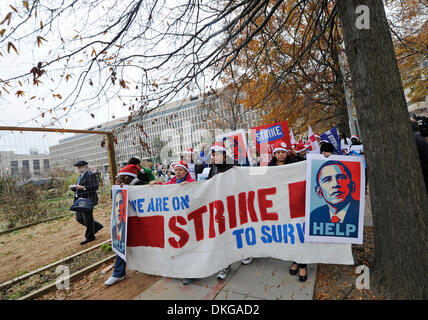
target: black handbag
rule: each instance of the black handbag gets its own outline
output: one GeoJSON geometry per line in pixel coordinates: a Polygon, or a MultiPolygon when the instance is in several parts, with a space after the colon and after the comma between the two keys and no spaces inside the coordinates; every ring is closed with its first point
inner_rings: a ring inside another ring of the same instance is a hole
{"type": "Polygon", "coordinates": [[[87,198],[78,198],[77,200],[76,198],[73,204],[70,208],[71,211],[89,211],[93,210],[94,204],[94,203],[91,199],[87,198]]]}

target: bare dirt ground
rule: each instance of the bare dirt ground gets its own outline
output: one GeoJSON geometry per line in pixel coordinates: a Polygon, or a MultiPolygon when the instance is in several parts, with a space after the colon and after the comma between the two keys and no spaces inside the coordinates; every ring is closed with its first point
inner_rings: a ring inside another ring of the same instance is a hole
{"type": "Polygon", "coordinates": [[[318,269],[313,300],[386,300],[391,299],[382,295],[372,286],[368,289],[358,289],[356,286],[356,280],[362,274],[356,273],[356,267],[363,264],[370,268],[373,264],[374,260],[374,231],[373,227],[364,226],[364,240],[362,245],[353,245],[354,265],[318,264],[318,269]]]}
{"type": "MultiPolygon", "coordinates": [[[[104,228],[97,235],[97,240],[81,247],[80,243],[84,238],[84,227],[77,223],[74,215],[62,219],[40,224],[23,230],[0,236],[0,282],[3,282],[83,250],[110,238],[109,230],[111,209],[110,195],[106,193],[100,197],[99,205],[94,211],[94,218],[103,224],[104,228]]],[[[359,300],[388,299],[376,293],[374,289],[360,290],[355,287],[355,280],[359,275],[354,272],[357,265],[364,264],[370,267],[373,261],[374,251],[374,235],[372,227],[365,227],[364,236],[364,245],[353,245],[355,266],[319,264],[314,296],[314,300],[329,300],[352,299],[359,300]]],[[[55,290],[39,298],[44,300],[55,299],[112,299],[131,300],[158,280],[160,277],[149,275],[134,271],[128,271],[125,280],[111,287],[104,286],[104,282],[112,273],[112,269],[106,274],[101,274],[101,270],[112,263],[107,263],[76,281],[71,282],[69,290],[55,290]]]]}
{"type": "Polygon", "coordinates": [[[67,290],[55,290],[40,297],[36,300],[131,300],[158,280],[160,279],[160,277],[141,273],[136,271],[127,271],[127,275],[124,280],[110,287],[107,287],[103,284],[112,273],[111,269],[107,274],[101,274],[102,269],[109,265],[109,263],[105,264],[77,281],[70,283],[70,288],[67,290]]]}

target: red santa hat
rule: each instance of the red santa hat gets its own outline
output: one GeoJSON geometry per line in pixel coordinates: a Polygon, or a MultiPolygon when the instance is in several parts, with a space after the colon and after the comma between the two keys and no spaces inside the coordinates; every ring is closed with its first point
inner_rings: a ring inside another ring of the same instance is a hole
{"type": "Polygon", "coordinates": [[[142,168],[137,165],[133,164],[130,164],[121,169],[118,175],[118,176],[125,175],[131,176],[135,178],[136,178],[141,169],[142,168]]]}
{"type": "Polygon", "coordinates": [[[215,141],[212,147],[211,148],[211,152],[226,152],[226,148],[224,147],[223,142],[219,141],[215,141]]]}
{"type": "Polygon", "coordinates": [[[187,172],[189,172],[188,165],[187,163],[182,160],[178,162],[174,165],[173,164],[174,171],[176,167],[180,167],[184,168],[187,172]]]}
{"type": "Polygon", "coordinates": [[[287,148],[287,144],[283,141],[279,140],[275,142],[273,148],[273,153],[274,153],[278,151],[283,151],[288,152],[289,150],[287,148]]]}
{"type": "Polygon", "coordinates": [[[353,139],[354,138],[358,140],[359,141],[360,141],[359,137],[356,135],[352,135],[350,139],[353,139]]]}
{"type": "Polygon", "coordinates": [[[194,150],[193,152],[193,148],[189,148],[183,153],[186,154],[193,154],[194,150]]]}
{"type": "Polygon", "coordinates": [[[320,138],[319,134],[318,133],[314,133],[315,138],[320,138]]]}
{"type": "Polygon", "coordinates": [[[299,153],[306,150],[307,149],[307,145],[306,147],[303,143],[298,143],[296,146],[296,152],[299,153]]]}

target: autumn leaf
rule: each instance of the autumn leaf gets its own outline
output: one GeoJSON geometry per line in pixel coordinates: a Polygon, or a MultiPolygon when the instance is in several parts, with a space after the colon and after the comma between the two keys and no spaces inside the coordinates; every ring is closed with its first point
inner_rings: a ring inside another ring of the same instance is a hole
{"type": "Polygon", "coordinates": [[[37,44],[39,48],[42,43],[42,40],[47,41],[46,39],[40,36],[38,36],[37,39],[37,44]]]}
{"type": "Polygon", "coordinates": [[[19,12],[17,10],[14,6],[10,5],[9,5],[12,9],[13,10],[17,13],[19,12]]]}
{"type": "Polygon", "coordinates": [[[33,80],[33,85],[39,86],[40,83],[44,83],[40,80],[36,79],[33,80]]]}
{"type": "Polygon", "coordinates": [[[42,21],[40,21],[40,27],[42,30],[43,26],[44,26],[42,21]]]}
{"type": "Polygon", "coordinates": [[[45,117],[45,113],[42,113],[41,116],[43,119],[45,117]]]}
{"type": "Polygon", "coordinates": [[[0,22],[0,25],[4,24],[7,20],[8,22],[7,26],[8,25],[10,24],[10,20],[12,15],[12,12],[9,12],[6,16],[2,22],[0,22]]]}
{"type": "Polygon", "coordinates": [[[67,74],[65,78],[67,82],[71,77],[71,75],[69,74],[67,74]]]}
{"type": "Polygon", "coordinates": [[[19,90],[15,93],[17,97],[24,96],[24,92],[21,90],[19,90]]]}
{"type": "Polygon", "coordinates": [[[62,96],[59,94],[53,94],[53,97],[56,98],[62,99],[62,96]]]}
{"type": "Polygon", "coordinates": [[[15,46],[12,42],[8,42],[7,46],[7,50],[9,54],[10,52],[10,48],[13,48],[18,55],[18,52],[15,46]]]}
{"type": "Polygon", "coordinates": [[[25,8],[29,11],[29,5],[28,1],[22,1],[23,4],[25,8]]]}
{"type": "Polygon", "coordinates": [[[94,48],[92,48],[91,57],[94,55],[96,55],[96,52],[94,48]]]}
{"type": "Polygon", "coordinates": [[[4,29],[0,30],[0,36],[3,36],[6,30],[7,29],[4,29]]]}
{"type": "Polygon", "coordinates": [[[36,96],[32,96],[29,100],[32,100],[36,98],[36,96]]]}

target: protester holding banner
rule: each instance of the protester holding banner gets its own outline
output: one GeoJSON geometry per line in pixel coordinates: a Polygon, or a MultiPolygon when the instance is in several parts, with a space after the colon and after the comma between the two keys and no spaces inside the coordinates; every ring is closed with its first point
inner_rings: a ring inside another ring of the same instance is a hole
{"type": "Polygon", "coordinates": [[[183,185],[190,182],[194,182],[195,180],[191,178],[188,165],[185,161],[181,160],[173,166],[175,175],[169,182],[164,183],[156,181],[150,181],[150,185],[152,186],[156,184],[164,185],[173,184],[179,184],[183,185]]]}
{"type": "MultiPolygon", "coordinates": [[[[274,166],[283,165],[295,162],[298,160],[290,160],[287,151],[285,143],[280,141],[278,141],[274,144],[274,148],[273,152],[274,158],[270,161],[269,166],[274,166]]],[[[296,275],[299,270],[299,281],[304,282],[307,278],[307,264],[299,264],[293,261],[289,271],[290,275],[296,275]]]]}
{"type": "Polygon", "coordinates": [[[324,142],[326,143],[322,143],[320,147],[320,153],[326,157],[326,158],[333,154],[335,154],[335,150],[333,144],[332,144],[328,142],[324,142]]]}
{"type": "Polygon", "coordinates": [[[349,149],[351,145],[351,142],[349,138],[347,138],[345,133],[344,132],[340,132],[339,135],[341,147],[342,152],[345,156],[349,151],[349,149]]]}
{"type": "Polygon", "coordinates": [[[192,148],[188,148],[184,154],[183,159],[187,164],[188,168],[188,171],[190,175],[193,180],[196,180],[195,167],[194,157],[194,153],[192,148]]]}
{"type": "Polygon", "coordinates": [[[273,157],[269,164],[269,166],[273,166],[292,163],[297,162],[298,160],[291,157],[288,153],[290,151],[288,151],[286,143],[282,141],[279,140],[275,142],[273,152],[273,157]]]}
{"type": "MultiPolygon", "coordinates": [[[[116,184],[119,185],[123,184],[128,185],[145,185],[149,183],[149,181],[153,181],[156,179],[150,169],[142,168],[139,165],[141,161],[137,158],[133,157],[128,161],[128,165],[121,169],[116,179],[116,184]],[[149,170],[150,174],[147,173],[149,170]]],[[[110,286],[124,279],[126,275],[126,263],[118,254],[116,256],[113,275],[107,279],[104,284],[107,286],[110,286]]],[[[113,232],[112,237],[116,236],[113,232]]]]}
{"type": "MultiPolygon", "coordinates": [[[[190,182],[194,182],[195,180],[191,178],[188,165],[185,161],[182,160],[180,161],[174,165],[174,171],[175,175],[169,182],[165,183],[158,182],[154,181],[151,181],[150,184],[152,186],[156,184],[166,185],[173,184],[178,184],[182,185],[186,184],[190,182]]],[[[183,279],[183,285],[187,285],[192,283],[193,279],[183,279]]]]}
{"type": "Polygon", "coordinates": [[[307,147],[302,143],[298,143],[296,146],[295,151],[296,149],[297,158],[299,161],[303,161],[306,160],[306,153],[307,147]]]}

